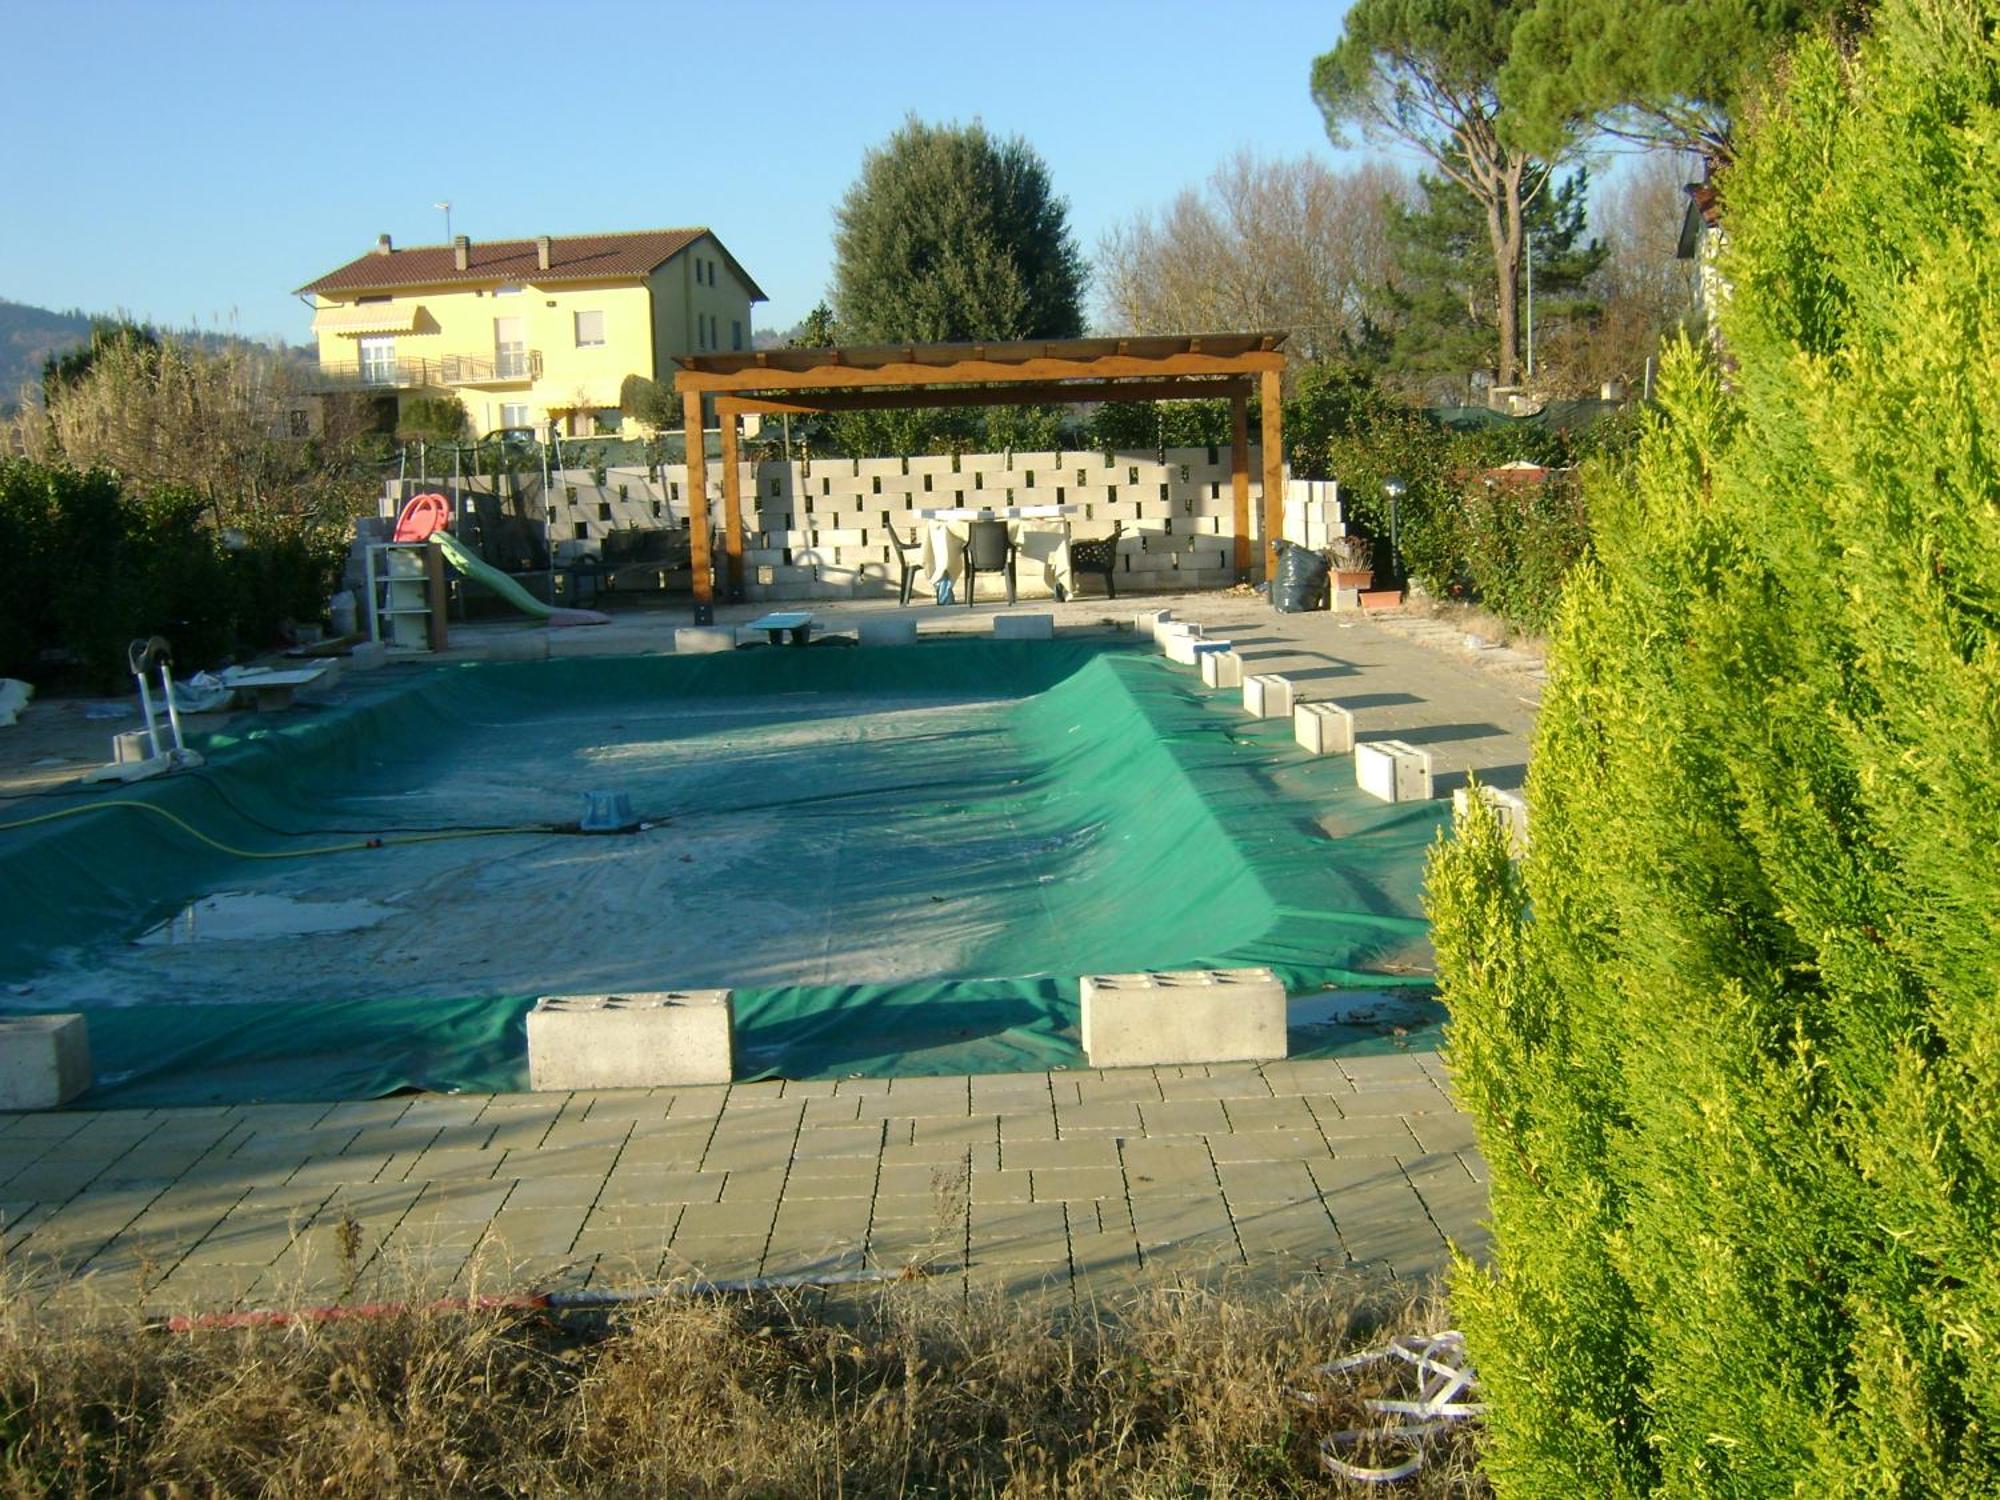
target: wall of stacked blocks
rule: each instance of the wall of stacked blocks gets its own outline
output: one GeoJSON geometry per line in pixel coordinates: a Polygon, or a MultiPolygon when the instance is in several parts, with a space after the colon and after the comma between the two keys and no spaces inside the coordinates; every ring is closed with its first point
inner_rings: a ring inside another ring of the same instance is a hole
{"type": "MultiPolygon", "coordinates": [[[[924,523],[918,511],[935,508],[1070,505],[1080,507],[1068,520],[1076,539],[1102,538],[1120,526],[1117,575],[1120,593],[1171,592],[1228,587],[1234,582],[1235,525],[1228,449],[1199,447],[1106,454],[1102,450],[744,463],[743,500],[745,593],[752,600],[829,600],[893,596],[901,579],[894,538],[910,543],[924,523]]],[[[683,527],[687,516],[685,466],[609,468],[600,484],[590,471],[570,470],[554,476],[546,500],[549,535],[559,563],[600,552],[611,532],[683,527]]],[[[1341,529],[1334,484],[1294,481],[1288,483],[1284,536],[1321,547],[1341,529]]],[[[1251,448],[1250,508],[1253,562],[1261,568],[1262,512],[1259,453],[1251,448]]],[[[720,465],[710,462],[706,474],[718,564],[723,553],[720,465]]],[[[1018,579],[1022,597],[1047,596],[1041,569],[1022,566],[1018,579]]]]}

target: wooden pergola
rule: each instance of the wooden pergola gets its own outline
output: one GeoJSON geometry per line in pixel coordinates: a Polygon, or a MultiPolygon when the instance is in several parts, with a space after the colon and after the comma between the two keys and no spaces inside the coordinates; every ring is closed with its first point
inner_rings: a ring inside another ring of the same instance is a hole
{"type": "Polygon", "coordinates": [[[713,618],[713,550],[706,500],[706,459],[702,439],[704,398],[713,397],[721,429],[727,596],[741,599],[744,573],[739,425],[743,413],[796,414],[967,405],[1024,405],[1117,401],[1229,398],[1231,406],[1236,573],[1246,579],[1251,569],[1247,404],[1255,378],[1260,395],[1266,577],[1276,569],[1275,542],[1282,525],[1282,332],[1190,336],[788,349],[678,356],[675,387],[684,400],[693,582],[697,620],[713,618]]]}

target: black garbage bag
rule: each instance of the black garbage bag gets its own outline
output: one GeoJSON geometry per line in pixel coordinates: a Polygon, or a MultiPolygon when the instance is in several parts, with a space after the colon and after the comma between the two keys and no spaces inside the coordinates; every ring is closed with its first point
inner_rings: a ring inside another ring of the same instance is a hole
{"type": "Polygon", "coordinates": [[[1271,595],[1273,607],[1280,612],[1299,612],[1323,609],[1327,606],[1327,590],[1330,573],[1330,562],[1324,554],[1285,540],[1277,542],[1278,562],[1271,595]]]}

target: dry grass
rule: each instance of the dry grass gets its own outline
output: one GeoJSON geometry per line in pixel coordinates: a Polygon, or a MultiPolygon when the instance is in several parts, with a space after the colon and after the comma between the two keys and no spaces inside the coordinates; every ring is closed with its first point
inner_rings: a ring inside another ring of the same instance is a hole
{"type": "MultiPolygon", "coordinates": [[[[1323,1475],[1315,1452],[1319,1435],[1360,1421],[1355,1377],[1315,1378],[1313,1365],[1400,1331],[1441,1327],[1441,1309],[1421,1296],[1335,1281],[1278,1293],[1164,1287],[1103,1311],[963,1295],[953,1285],[906,1282],[837,1295],[662,1299],[598,1319],[515,1312],[409,1313],[374,1320],[176,1335],[148,1331],[134,1318],[112,1326],[0,1316],[0,1492],[10,1495],[210,1496],[543,1495],[811,1496],[834,1495],[1340,1495],[1350,1488],[1323,1475]],[[1325,1398],[1307,1406],[1286,1393],[1303,1385],[1325,1398]]],[[[1468,1432],[1437,1445],[1421,1477],[1388,1492],[1425,1497],[1484,1496],[1468,1432]]]]}

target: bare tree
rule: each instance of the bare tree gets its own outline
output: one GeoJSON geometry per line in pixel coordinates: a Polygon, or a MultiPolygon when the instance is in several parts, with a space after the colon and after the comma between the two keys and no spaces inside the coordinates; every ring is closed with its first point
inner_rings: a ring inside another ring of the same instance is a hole
{"type": "Polygon", "coordinates": [[[1095,269],[1105,323],[1121,331],[1146,334],[1263,329],[1288,329],[1293,352],[1310,361],[1336,353],[1359,329],[1390,269],[1384,227],[1391,204],[1406,200],[1411,190],[1407,174],[1387,163],[1370,162],[1343,174],[1313,158],[1267,161],[1241,151],[1218,166],[1202,187],[1186,189],[1159,213],[1142,213],[1102,237],[1095,269]]]}

